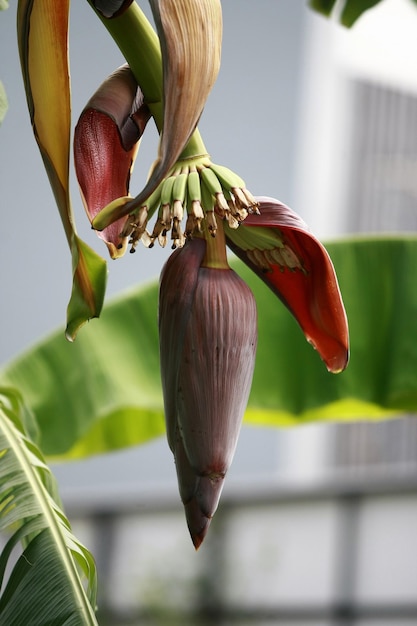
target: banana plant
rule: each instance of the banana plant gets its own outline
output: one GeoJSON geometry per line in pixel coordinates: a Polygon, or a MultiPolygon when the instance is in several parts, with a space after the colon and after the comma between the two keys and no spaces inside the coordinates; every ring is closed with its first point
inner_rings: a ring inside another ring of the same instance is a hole
{"type": "MultiPolygon", "coordinates": [[[[274,199],[254,198],[241,178],[225,166],[214,164],[196,127],[220,67],[222,32],[221,0],[150,0],[158,33],[154,31],[136,2],[108,2],[102,0],[90,3],[126,57],[127,65],[115,71],[95,92],[82,113],[74,132],[74,161],[84,205],[92,226],[101,234],[113,259],[123,255],[128,243],[132,253],[140,240],[150,249],[156,241],[165,246],[170,232],[174,252],[161,277],[159,304],[160,358],[168,442],[175,458],[180,492],[193,544],[200,547],[218,504],[223,482],[233,456],[251,385],[257,344],[257,316],[255,302],[249,289],[229,266],[225,245],[231,247],[254,272],[259,273],[297,319],[308,341],[318,350],[330,372],[344,371],[348,361],[349,347],[347,320],[334,268],[327,252],[297,215],[274,199]],[[159,153],[143,190],[131,198],[129,191],[130,175],[142,136],[151,117],[160,133],[159,153]],[[155,212],[158,218],[149,232],[148,223],[155,212]]],[[[82,322],[99,312],[104,288],[103,267],[76,236],[69,193],[70,88],[68,74],[68,0],[58,5],[50,0],[20,0],[18,7],[18,35],[24,81],[33,126],[73,254],[74,282],[66,335],[72,339],[82,322]]]]}
{"type": "MultiPolygon", "coordinates": [[[[125,56],[129,65],[113,75],[88,102],[75,131],[75,161],[82,196],[90,221],[103,238],[113,259],[123,254],[129,243],[133,252],[140,240],[149,248],[156,242],[165,245],[170,231],[174,251],[162,274],[159,301],[160,354],[146,354],[148,365],[139,369],[142,382],[149,367],[149,359],[161,360],[167,437],[176,459],[180,491],[195,548],[201,545],[217,505],[226,472],[230,464],[249,393],[255,398],[246,413],[268,422],[274,409],[259,410],[259,397],[266,399],[265,386],[259,393],[255,357],[257,339],[255,300],[262,303],[262,296],[254,297],[246,284],[227,263],[226,244],[281,298],[332,372],[340,372],[347,366],[349,341],[346,317],[333,265],[326,251],[291,210],[272,198],[254,198],[238,175],[211,160],[196,126],[220,66],[221,12],[220,1],[151,0],[158,34],[150,28],[136,2],[98,0],[90,2],[125,56]],[[142,134],[152,117],[161,135],[159,154],[145,188],[134,197],[129,196],[129,177],[142,134]],[[155,212],[158,218],[150,233],[146,225],[155,212]]],[[[0,560],[1,574],[14,544],[21,539],[25,547],[0,600],[0,617],[8,624],[27,623],[36,605],[38,623],[95,623],[95,573],[90,554],[77,542],[61,509],[49,470],[27,427],[28,416],[15,392],[3,388],[0,405],[1,479],[1,528],[13,526],[15,530],[0,560]],[[80,581],[76,563],[81,566],[89,581],[86,594],[80,581]],[[42,580],[59,582],[59,586],[38,589],[42,580]],[[68,601],[61,603],[62,588],[68,601]]],[[[66,335],[71,340],[85,321],[100,314],[105,291],[106,263],[77,236],[69,193],[70,93],[68,58],[68,0],[18,0],[18,42],[26,94],[33,128],[58,206],[72,256],[74,285],[68,308],[66,335]]],[[[43,439],[50,437],[49,453],[58,455],[72,446],[73,455],[92,454],[102,422],[86,436],[86,419],[80,419],[74,439],[46,424],[42,430],[43,439]]],[[[362,389],[352,406],[348,383],[343,394],[337,388],[333,398],[346,401],[348,413],[378,405],[382,414],[415,405],[415,390],[396,388],[389,403],[362,389]]],[[[135,392],[150,402],[140,409],[142,424],[135,424],[133,438],[125,437],[122,446],[162,432],[164,426],[156,388],[139,389],[136,382],[135,392]]],[[[345,1],[341,21],[348,26],[379,0],[345,1]]],[[[113,412],[99,399],[108,412],[107,426],[114,437],[121,424],[130,424],[130,412],[122,402],[113,412]]],[[[58,396],[51,371],[41,385],[44,401],[52,407],[58,396]]],[[[30,391],[21,362],[3,376],[30,391]]],[[[303,415],[318,416],[317,391],[321,384],[305,395],[307,406],[303,415]]],[[[335,1],[311,0],[310,5],[328,15],[335,9],[335,1]]],[[[271,404],[282,420],[298,413],[294,409],[276,410],[276,397],[271,404]]],[[[148,297],[139,310],[144,319],[155,302],[148,297]]],[[[43,404],[38,413],[39,421],[50,414],[43,404]]],[[[74,423],[81,404],[68,419],[74,423]]],[[[286,408],[285,393],[277,403],[286,408]]],[[[350,387],[361,390],[360,380],[350,387]]],[[[299,363],[310,362],[303,353],[299,363]]],[[[284,360],[281,377],[288,371],[284,360]]],[[[94,348],[100,357],[99,340],[94,348]]],[[[328,411],[338,406],[335,399],[328,411]]]]}
{"type": "MultiPolygon", "coordinates": [[[[257,344],[256,311],[252,295],[229,267],[226,244],[273,290],[296,318],[308,341],[318,350],[330,372],[342,372],[348,363],[349,343],[347,321],[336,275],[329,255],[298,216],[275,199],[253,197],[243,180],[230,170],[213,162],[196,127],[220,67],[222,30],[221,0],[150,0],[158,33],[154,32],[135,1],[90,0],[91,5],[123,52],[128,65],[118,70],[94,93],[75,127],[74,158],[82,199],[92,225],[104,240],[113,259],[123,255],[128,245],[133,253],[141,240],[149,249],[157,242],[164,246],[170,233],[174,252],[161,277],[159,307],[160,353],[168,441],[176,459],[179,485],[193,542],[197,548],[203,539],[218,502],[223,480],[232,458],[251,385],[257,344]],[[142,135],[152,117],[160,134],[159,152],[144,189],[131,198],[129,189],[130,175],[142,135]],[[150,232],[147,224],[155,212],[158,218],[150,232]],[[237,312],[250,311],[241,323],[237,312]],[[230,383],[225,390],[221,384],[225,377],[230,383]],[[208,427],[195,427],[195,421],[208,427]],[[208,303],[201,309],[201,298],[208,303]],[[224,316],[217,317],[219,307],[224,316]]],[[[56,199],[73,258],[73,290],[68,309],[66,337],[73,339],[83,322],[101,313],[106,275],[105,263],[77,236],[69,192],[70,92],[68,57],[68,26],[69,0],[58,5],[50,0],[18,1],[18,41],[27,100],[34,131],[56,199]]],[[[340,19],[351,24],[362,11],[378,2],[347,3],[340,19]]],[[[330,14],[335,3],[312,2],[313,7],[330,14]]]]}
{"type": "Polygon", "coordinates": [[[347,321],[334,269],[328,254],[297,215],[274,199],[254,197],[239,176],[224,166],[213,162],[196,128],[205,101],[219,70],[222,29],[219,0],[184,0],[174,3],[161,0],[151,3],[161,44],[161,55],[155,43],[155,34],[136,3],[117,3],[113,10],[104,2],[92,4],[125,55],[129,67],[121,68],[99,87],[85,107],[75,129],[74,160],[87,214],[105,241],[113,258],[123,254],[128,242],[133,253],[140,241],[150,249],[156,242],[165,247],[169,234],[174,253],[162,273],[159,300],[160,361],[168,442],[175,458],[179,487],[194,547],[200,547],[217,507],[226,474],[231,463],[252,382],[257,342],[257,314],[253,295],[229,266],[225,245],[233,249],[252,270],[262,275],[266,282],[296,317],[309,342],[318,350],[330,372],[342,372],[348,363],[349,345],[347,321]],[[159,153],[145,187],[133,199],[129,196],[130,173],[140,139],[151,114],[161,134],[159,153]],[[154,213],[157,217],[151,230],[147,228],[154,213]],[[154,68],[149,79],[149,65],[154,68]]]}
{"type": "MultiPolygon", "coordinates": [[[[123,255],[129,243],[133,253],[141,240],[149,249],[157,242],[165,246],[170,232],[174,253],[162,273],[159,300],[160,357],[168,442],[175,456],[180,491],[195,548],[201,544],[218,503],[223,481],[233,456],[252,381],[257,341],[257,314],[253,294],[229,266],[226,244],[270,287],[296,318],[308,341],[317,349],[330,372],[342,372],[348,363],[349,343],[347,321],[336,275],[329,255],[298,216],[273,198],[254,198],[239,175],[213,162],[196,127],[220,67],[222,25],[220,0],[154,0],[150,2],[157,28],[156,34],[135,2],[97,0],[90,3],[127,59],[127,65],[117,70],[93,95],[76,125],[74,141],[75,167],[86,212],[94,228],[104,240],[113,259],[123,255]],[[132,198],[129,191],[130,174],[145,127],[152,117],[160,134],[159,152],[144,189],[132,198]],[[148,222],[156,212],[157,220],[149,232],[148,222]]],[[[69,0],[58,5],[50,0],[18,1],[18,38],[23,76],[32,124],[62,219],[72,255],[74,278],[67,320],[67,337],[72,340],[85,320],[99,315],[104,297],[106,265],[77,235],[69,192],[70,92],[68,57],[68,26],[69,0]]],[[[352,20],[352,3],[347,1],[341,21],[352,20]]],[[[315,8],[331,12],[334,3],[315,3],[315,8]]]]}

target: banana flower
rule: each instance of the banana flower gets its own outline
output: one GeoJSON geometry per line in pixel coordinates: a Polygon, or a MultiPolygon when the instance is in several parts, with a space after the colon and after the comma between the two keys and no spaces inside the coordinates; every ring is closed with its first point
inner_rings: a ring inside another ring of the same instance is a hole
{"type": "Polygon", "coordinates": [[[173,248],[183,246],[186,240],[202,233],[202,221],[207,223],[206,233],[211,237],[217,235],[219,220],[224,226],[225,242],[281,299],[298,321],[307,339],[319,352],[330,372],[339,372],[345,368],[348,360],[348,334],[346,317],[333,265],[325,248],[310,232],[304,221],[289,208],[278,201],[267,197],[254,198],[247,189],[243,180],[227,168],[212,163],[206,156],[192,161],[178,161],[168,176],[136,213],[107,220],[114,207],[129,202],[129,183],[131,171],[140,140],[150,116],[149,110],[128,66],[123,66],[111,75],[95,93],[82,113],[75,130],[74,143],[75,167],[86,210],[94,226],[105,215],[107,225],[98,233],[105,241],[113,258],[123,255],[128,241],[133,252],[139,240],[149,247],[156,241],[165,246],[170,231],[173,248]],[[148,219],[157,210],[157,220],[151,232],[147,230],[148,219]]]}
{"type": "Polygon", "coordinates": [[[129,206],[128,184],[133,157],[148,118],[148,111],[140,104],[128,68],[123,68],[101,87],[83,112],[75,133],[75,161],[83,196],[94,227],[102,227],[109,248],[115,257],[124,253],[127,238],[133,252],[139,241],[151,248],[156,241],[165,247],[170,233],[174,250],[161,273],[159,319],[161,372],[168,442],[175,458],[179,489],[193,543],[197,549],[204,539],[218,504],[226,473],[231,464],[251,386],[257,339],[255,302],[249,288],[228,266],[226,245],[258,275],[284,303],[297,320],[307,339],[319,353],[330,372],[340,372],[347,366],[349,352],[348,326],[336,275],[328,253],[299,216],[277,200],[265,197],[253,197],[242,179],[226,167],[214,164],[206,154],[192,159],[179,159],[150,197],[125,216],[119,207],[129,206]],[[133,130],[127,152],[123,142],[123,129],[126,124],[133,130]],[[129,88],[119,89],[115,100],[112,80],[127,82],[129,88]],[[152,229],[148,230],[148,221],[155,212],[157,216],[152,229]],[[110,130],[111,141],[102,140],[110,130]],[[94,123],[94,133],[88,129],[94,123]]]}
{"type": "MultiPolygon", "coordinates": [[[[224,166],[213,163],[196,128],[207,97],[219,72],[222,32],[221,0],[150,0],[158,36],[135,3],[128,0],[89,0],[120,48],[128,64],[117,70],[94,94],[81,114],[74,136],[74,162],[83,201],[93,227],[106,244],[113,259],[123,255],[129,243],[132,253],[140,241],[146,246],[165,245],[170,237],[174,249],[161,275],[159,308],[160,360],[168,442],[175,457],[179,488],[192,540],[197,549],[202,543],[218,503],[225,477],[233,457],[251,385],[257,340],[257,316],[253,294],[228,265],[226,246],[238,255],[273,291],[289,309],[331,373],[343,370],[348,362],[348,332],[347,321],[334,269],[328,254],[299,217],[275,199],[253,197],[241,178],[224,166]],[[159,152],[144,189],[133,199],[129,192],[130,176],[143,132],[151,116],[160,134],[159,152]],[[155,214],[152,228],[147,227],[155,214]]],[[[70,115],[67,37],[69,2],[18,0],[19,47],[32,121],[63,219],[73,255],[76,281],[71,311],[72,329],[99,312],[103,295],[103,266],[97,279],[97,258],[81,244],[76,234],[69,197],[68,158],[70,115]],[[85,305],[80,311],[81,294],[85,305]]]]}

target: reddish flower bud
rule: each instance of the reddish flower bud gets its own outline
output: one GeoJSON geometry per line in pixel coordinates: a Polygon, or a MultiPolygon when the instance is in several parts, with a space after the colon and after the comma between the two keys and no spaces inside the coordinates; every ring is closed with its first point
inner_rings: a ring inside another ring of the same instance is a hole
{"type": "Polygon", "coordinates": [[[168,441],[175,458],[179,487],[193,544],[198,548],[205,536],[217,506],[226,473],[232,461],[252,382],[257,340],[257,313],[254,298],[249,288],[233,270],[202,267],[206,244],[203,239],[194,239],[171,255],[162,273],[160,289],[159,318],[161,367],[168,441]]]}

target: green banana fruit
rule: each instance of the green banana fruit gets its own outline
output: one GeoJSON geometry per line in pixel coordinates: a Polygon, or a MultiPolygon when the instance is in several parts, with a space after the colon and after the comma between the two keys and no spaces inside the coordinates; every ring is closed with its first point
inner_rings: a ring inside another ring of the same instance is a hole
{"type": "Polygon", "coordinates": [[[223,194],[223,189],[221,184],[219,180],[213,170],[209,167],[200,167],[198,171],[199,171],[200,177],[202,181],[209,191],[213,196],[217,196],[219,194],[223,194]]]}
{"type": "Polygon", "coordinates": [[[188,176],[187,183],[187,187],[188,197],[191,202],[197,202],[201,203],[201,195],[200,178],[196,168],[194,166],[194,169],[190,171],[188,176]]]}
{"type": "Polygon", "coordinates": [[[214,173],[220,182],[224,190],[232,191],[236,188],[244,189],[246,186],[244,180],[227,167],[213,163],[211,163],[210,168],[214,173]]]}
{"type": "Polygon", "coordinates": [[[174,182],[172,193],[172,198],[174,202],[177,201],[184,203],[187,189],[188,171],[188,167],[186,167],[181,170],[181,172],[176,178],[174,182]]]}

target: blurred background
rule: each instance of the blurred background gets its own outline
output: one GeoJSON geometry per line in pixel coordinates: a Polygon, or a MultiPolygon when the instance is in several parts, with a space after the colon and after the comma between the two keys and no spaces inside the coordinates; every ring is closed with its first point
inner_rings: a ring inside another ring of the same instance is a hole
{"type": "MultiPolygon", "coordinates": [[[[100,583],[100,623],[110,625],[228,624],[262,626],[285,623],[300,626],[409,626],[417,624],[417,423],[412,415],[374,424],[365,420],[351,424],[318,424],[289,429],[243,427],[236,455],[209,535],[196,555],[189,538],[178,493],[172,456],[164,438],[125,452],[53,467],[74,532],[96,556],[100,583]]],[[[299,213],[319,237],[329,240],[351,233],[416,231],[417,221],[417,8],[411,0],[386,0],[366,14],[350,31],[311,12],[305,0],[225,0],[222,69],[199,126],[213,159],[238,171],[254,194],[275,196],[299,213]]],[[[9,111],[0,130],[0,176],[2,227],[0,234],[1,325],[0,366],[64,323],[71,282],[71,265],[64,235],[29,122],[20,74],[15,33],[15,4],[0,16],[0,74],[9,98],[9,111]]],[[[70,33],[74,123],[96,86],[124,60],[86,2],[73,2],[70,33]]],[[[140,282],[157,278],[169,250],[138,248],[138,253],[110,263],[108,297],[140,282]]],[[[131,184],[133,193],[143,184],[157,148],[157,133],[146,132],[131,184]]],[[[80,235],[103,256],[106,251],[89,227],[73,180],[73,197],[80,235]]]]}

